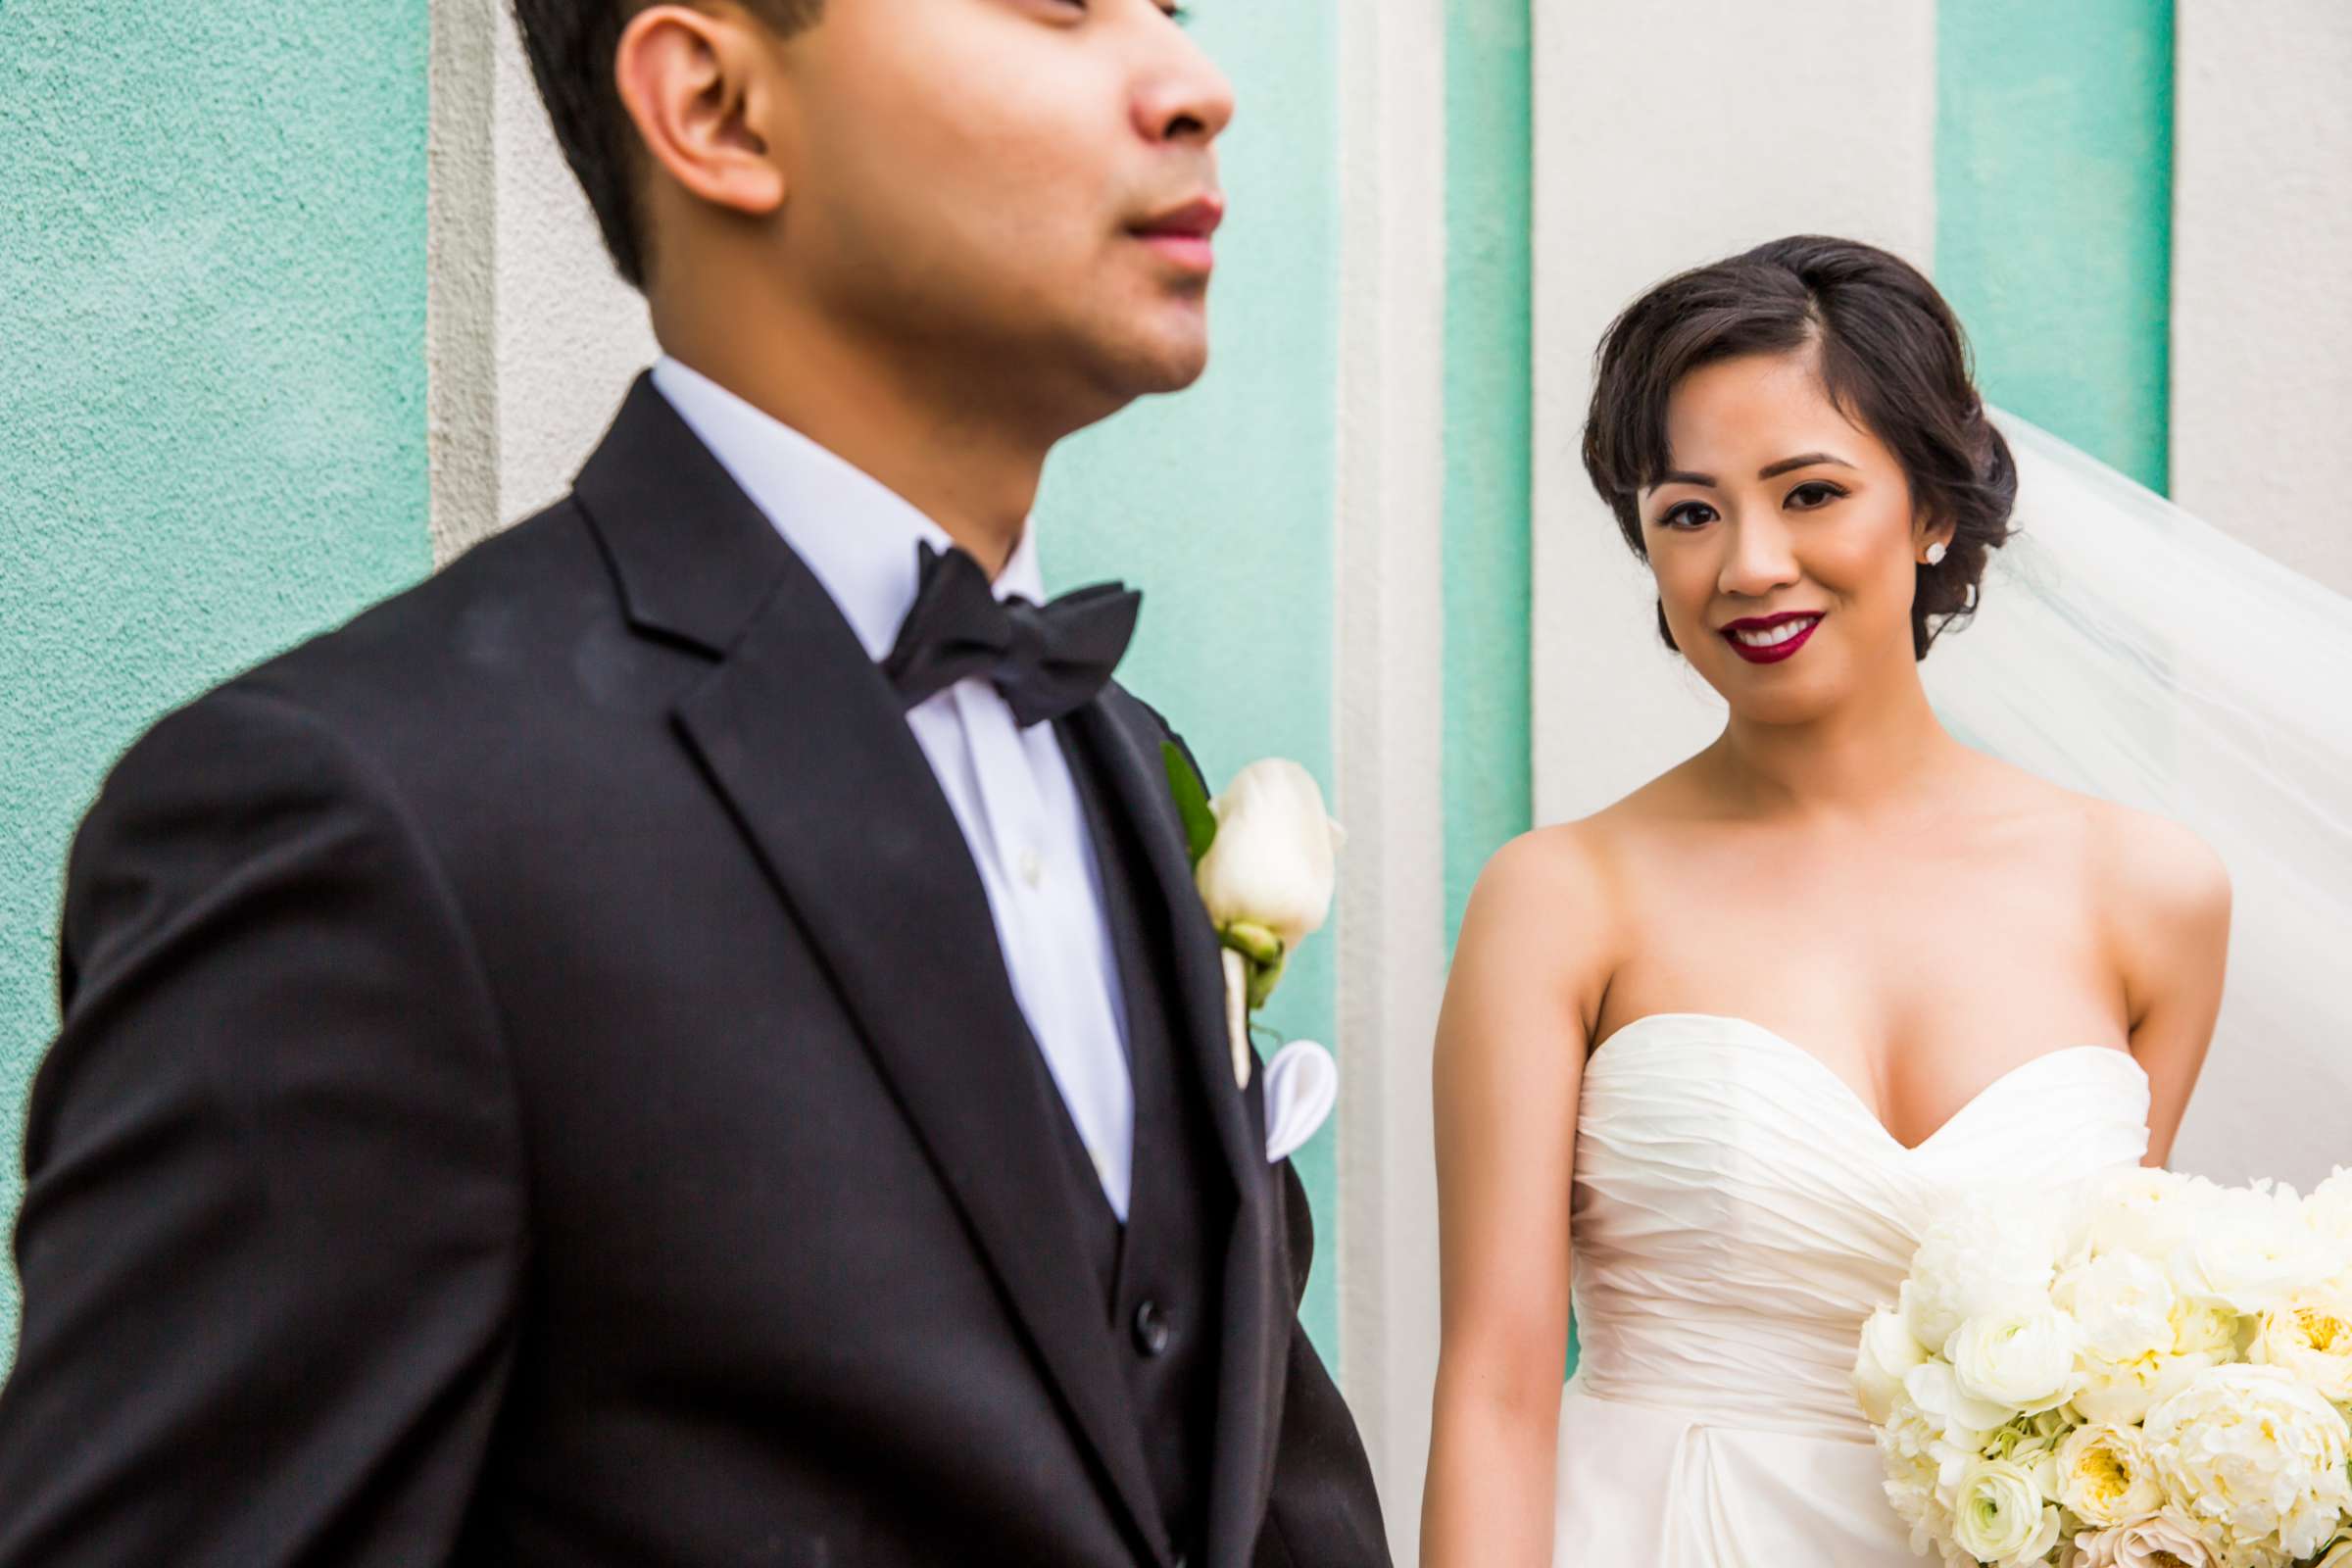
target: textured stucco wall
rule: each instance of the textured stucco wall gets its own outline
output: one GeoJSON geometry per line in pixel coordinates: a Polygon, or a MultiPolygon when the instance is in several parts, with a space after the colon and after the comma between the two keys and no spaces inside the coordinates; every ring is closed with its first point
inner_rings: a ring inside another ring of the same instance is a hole
{"type": "Polygon", "coordinates": [[[2341,0],[2180,0],[2174,280],[2172,493],[2184,507],[2341,593],[2352,594],[2352,528],[2344,521],[2343,499],[2352,493],[2352,7],[2341,0]]]}
{"type": "Polygon", "coordinates": [[[1449,947],[1476,877],[1491,854],[1532,822],[1533,783],[1530,729],[1532,575],[1532,85],[1531,0],[1456,0],[1447,7],[1447,300],[1446,316],[1445,686],[1446,931],[1449,947]]]}
{"type": "Polygon", "coordinates": [[[2167,468],[2173,94],[2173,0],[1947,0],[1938,16],[1936,278],[1972,335],[1985,396],[2156,489],[2165,487],[2167,468]]]}
{"type": "MultiPolygon", "coordinates": [[[[154,716],[225,674],[338,619],[427,569],[423,389],[425,27],[423,1],[171,0],[94,10],[79,0],[9,0],[0,44],[0,1212],[14,1222],[25,1080],[55,1028],[53,937],[63,857],[71,832],[112,760],[154,716]]],[[[15,1276],[0,1266],[0,1363],[14,1352],[15,1276]]]]}

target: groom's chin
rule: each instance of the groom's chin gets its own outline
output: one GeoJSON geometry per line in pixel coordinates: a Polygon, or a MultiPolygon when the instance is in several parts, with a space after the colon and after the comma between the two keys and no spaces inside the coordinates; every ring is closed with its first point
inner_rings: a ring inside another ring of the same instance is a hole
{"type": "Polygon", "coordinates": [[[1209,356],[1209,339],[1204,311],[1196,309],[1187,314],[1173,313],[1122,346],[1118,357],[1129,395],[1135,397],[1170,393],[1186,389],[1199,380],[1205,371],[1209,356]]]}

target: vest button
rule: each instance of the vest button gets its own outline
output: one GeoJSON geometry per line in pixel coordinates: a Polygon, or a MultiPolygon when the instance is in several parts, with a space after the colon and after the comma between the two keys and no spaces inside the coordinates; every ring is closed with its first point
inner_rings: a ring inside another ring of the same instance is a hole
{"type": "Polygon", "coordinates": [[[1167,1350],[1172,1335],[1172,1328],[1166,1313],[1155,1300],[1146,1299],[1138,1306],[1133,1323],[1134,1340],[1138,1348],[1147,1357],[1158,1357],[1167,1350]]]}

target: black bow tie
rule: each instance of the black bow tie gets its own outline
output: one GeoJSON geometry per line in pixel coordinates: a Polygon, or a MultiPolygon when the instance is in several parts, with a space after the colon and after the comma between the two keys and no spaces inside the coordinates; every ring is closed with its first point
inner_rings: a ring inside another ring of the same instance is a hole
{"type": "Polygon", "coordinates": [[[916,599],[882,668],[908,710],[968,676],[984,675],[996,685],[1022,728],[1066,715],[1092,700],[1109,678],[1133,636],[1142,595],[1114,582],[1078,589],[1042,607],[1017,597],[999,601],[978,562],[960,550],[937,551],[928,543],[919,545],[920,580],[916,599]]]}

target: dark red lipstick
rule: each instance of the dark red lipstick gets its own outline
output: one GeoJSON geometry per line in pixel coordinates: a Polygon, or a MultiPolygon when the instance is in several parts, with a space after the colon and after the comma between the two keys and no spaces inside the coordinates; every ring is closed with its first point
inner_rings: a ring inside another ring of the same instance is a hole
{"type": "Polygon", "coordinates": [[[1827,612],[1788,612],[1769,615],[1741,618],[1720,628],[1720,633],[1735,653],[1751,664],[1769,664],[1781,662],[1794,657],[1808,642],[1827,612]],[[1741,639],[1740,633],[1755,634],[1782,632],[1781,640],[1759,645],[1741,639]],[[1792,633],[1787,630],[1792,625],[1798,626],[1792,633]]]}

